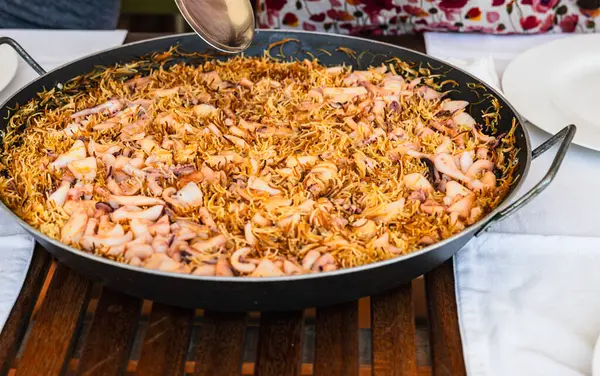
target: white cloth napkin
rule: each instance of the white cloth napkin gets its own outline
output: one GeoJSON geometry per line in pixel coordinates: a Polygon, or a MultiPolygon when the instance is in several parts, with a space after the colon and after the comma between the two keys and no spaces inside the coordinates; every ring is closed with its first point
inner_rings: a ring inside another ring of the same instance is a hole
{"type": "MultiPolygon", "coordinates": [[[[126,30],[105,31],[35,30],[22,30],[0,29],[0,36],[7,36],[16,40],[45,70],[50,70],[69,61],[94,52],[122,44],[127,34],[126,30]]],[[[0,278],[0,332],[3,327],[21,288],[31,260],[34,243],[32,238],[4,212],[0,212],[0,278]]],[[[21,87],[38,76],[24,61],[19,58],[19,67],[16,75],[8,86],[0,92],[0,103],[2,103],[21,87]]]]}
{"type": "MultiPolygon", "coordinates": [[[[593,199],[600,181],[600,153],[572,145],[554,182],[535,200],[508,219],[492,226],[491,230],[470,242],[455,258],[456,293],[466,366],[469,376],[517,376],[590,375],[594,343],[600,332],[600,212],[600,200],[593,199]]],[[[425,37],[428,53],[436,57],[462,60],[458,65],[484,80],[495,80],[490,76],[489,61],[493,60],[497,73],[501,74],[512,58],[526,49],[566,35],[510,36],[467,35],[426,33],[425,37]]],[[[530,173],[518,195],[522,194],[544,175],[554,156],[555,150],[550,150],[532,163],[530,173]]],[[[550,136],[532,125],[527,125],[534,148],[550,136]]]]}

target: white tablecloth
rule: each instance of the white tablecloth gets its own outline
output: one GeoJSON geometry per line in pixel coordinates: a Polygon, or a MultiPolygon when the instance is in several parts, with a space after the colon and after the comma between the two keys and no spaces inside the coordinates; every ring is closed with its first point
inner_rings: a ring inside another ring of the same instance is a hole
{"type": "MultiPolygon", "coordinates": [[[[0,29],[0,36],[6,36],[14,39],[47,71],[70,61],[98,51],[122,44],[127,34],[126,30],[106,31],[77,31],[55,30],[22,30],[0,29]]],[[[0,277],[0,330],[2,329],[21,288],[31,259],[34,242],[6,213],[0,213],[0,277]]],[[[2,103],[21,87],[38,76],[24,61],[19,58],[19,65],[16,75],[8,86],[0,92],[0,103],[2,103]]]]}
{"type": "MultiPolygon", "coordinates": [[[[540,196],[508,219],[492,226],[490,232],[471,242],[455,257],[455,270],[457,297],[466,364],[469,375],[483,376],[494,375],[544,375],[590,375],[593,345],[600,332],[600,210],[600,202],[594,197],[600,181],[600,153],[572,145],[555,180],[540,196]]],[[[435,57],[467,60],[492,58],[500,75],[513,57],[532,46],[568,35],[516,36],[502,37],[472,34],[468,35],[428,33],[426,38],[427,52],[435,57]]],[[[545,174],[555,154],[555,149],[549,151],[534,161],[521,193],[525,192],[545,174]]],[[[534,148],[550,136],[533,126],[527,125],[534,148]]]]}

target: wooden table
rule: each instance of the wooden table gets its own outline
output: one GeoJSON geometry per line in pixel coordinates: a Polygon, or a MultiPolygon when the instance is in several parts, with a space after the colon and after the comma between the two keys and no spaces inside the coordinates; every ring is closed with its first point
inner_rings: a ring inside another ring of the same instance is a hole
{"type": "MultiPolygon", "coordinates": [[[[427,323],[415,322],[412,296],[410,284],[382,294],[337,306],[282,313],[224,313],[180,308],[143,300],[97,285],[54,260],[45,250],[37,246],[21,293],[0,336],[0,375],[119,375],[123,374],[150,375],[259,375],[263,376],[302,375],[346,376],[363,375],[466,375],[458,324],[452,263],[447,262],[425,276],[428,311],[427,323]]],[[[413,35],[396,40],[422,50],[422,38],[413,35]]],[[[130,35],[128,41],[143,39],[149,35],[130,35]]]]}

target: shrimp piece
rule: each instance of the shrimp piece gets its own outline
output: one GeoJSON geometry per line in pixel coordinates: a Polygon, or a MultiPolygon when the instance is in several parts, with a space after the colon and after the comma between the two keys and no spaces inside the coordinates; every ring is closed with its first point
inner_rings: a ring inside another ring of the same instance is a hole
{"type": "Polygon", "coordinates": [[[272,261],[267,259],[262,259],[254,271],[249,275],[252,277],[273,277],[284,276],[283,271],[275,265],[272,261]]]}
{"type": "Polygon", "coordinates": [[[243,262],[244,257],[248,255],[251,251],[251,248],[245,247],[237,250],[231,255],[230,260],[231,265],[234,269],[240,273],[252,273],[256,269],[256,265],[249,263],[243,262]]]}
{"type": "Polygon", "coordinates": [[[124,206],[115,211],[111,214],[111,218],[114,222],[118,222],[126,220],[130,220],[136,218],[143,219],[147,219],[152,221],[156,221],[161,215],[164,209],[164,205],[156,205],[144,210],[138,207],[134,206],[124,206]]]}
{"type": "Polygon", "coordinates": [[[181,205],[185,207],[195,207],[203,205],[203,194],[199,187],[193,182],[188,182],[183,188],[176,192],[174,196],[177,201],[181,205]]]}
{"type": "Polygon", "coordinates": [[[421,190],[425,192],[433,192],[433,187],[429,181],[422,174],[418,173],[411,173],[403,177],[403,182],[409,189],[414,190],[421,190]]]}
{"type": "Polygon", "coordinates": [[[48,165],[51,168],[57,169],[66,167],[70,163],[85,159],[87,155],[85,145],[83,141],[77,139],[72,146],[66,153],[62,154],[53,162],[48,165]]]}
{"type": "Polygon", "coordinates": [[[306,270],[311,270],[313,266],[316,261],[321,257],[321,253],[319,251],[315,250],[310,250],[310,251],[306,253],[302,261],[302,267],[306,270]]]}
{"type": "Polygon", "coordinates": [[[91,108],[85,109],[75,113],[71,115],[71,118],[75,118],[82,117],[97,113],[101,113],[107,112],[105,113],[113,114],[119,111],[123,108],[124,104],[121,100],[117,99],[111,99],[106,102],[91,108]]]}
{"type": "Polygon", "coordinates": [[[217,113],[218,109],[213,106],[208,104],[198,104],[193,107],[192,110],[194,114],[202,118],[208,117],[217,113]]]}
{"type": "Polygon", "coordinates": [[[194,242],[191,247],[199,252],[208,252],[217,248],[223,247],[226,243],[226,239],[224,235],[218,235],[206,240],[202,240],[194,242]]]}
{"type": "Polygon", "coordinates": [[[282,192],[281,190],[270,187],[268,183],[264,181],[259,178],[254,177],[250,177],[248,180],[248,187],[255,190],[268,193],[269,195],[273,196],[281,194],[282,192]]]}
{"type": "Polygon", "coordinates": [[[328,87],[323,89],[323,94],[325,98],[329,99],[330,102],[341,103],[345,103],[352,100],[358,96],[365,95],[368,93],[367,89],[361,86],[362,87],[328,87]]]}
{"type": "Polygon", "coordinates": [[[61,236],[60,241],[66,244],[77,244],[80,240],[84,233],[89,217],[85,210],[79,210],[73,214],[61,230],[61,236]]]}
{"type": "Polygon", "coordinates": [[[61,207],[65,204],[66,199],[70,189],[71,189],[71,183],[64,179],[58,189],[50,195],[48,201],[50,201],[54,202],[56,206],[61,207]]]}

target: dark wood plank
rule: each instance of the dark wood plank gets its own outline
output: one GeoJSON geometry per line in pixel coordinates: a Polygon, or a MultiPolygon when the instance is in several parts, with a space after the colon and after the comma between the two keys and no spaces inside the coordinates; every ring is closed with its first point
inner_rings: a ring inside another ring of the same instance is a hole
{"type": "Polygon", "coordinates": [[[259,333],[258,353],[255,371],[255,375],[262,376],[273,376],[288,375],[293,376],[300,375],[301,364],[303,316],[303,311],[291,311],[293,312],[261,313],[259,333]]]}
{"type": "Polygon", "coordinates": [[[40,245],[36,243],[30,266],[22,287],[21,291],[1,332],[0,339],[0,374],[6,374],[10,368],[13,360],[17,353],[20,344],[26,332],[30,319],[44,282],[51,262],[51,257],[40,245]]]}
{"type": "Polygon", "coordinates": [[[454,280],[453,261],[449,260],[425,276],[428,305],[432,354],[432,368],[434,376],[457,376],[466,375],[458,318],[454,280]]]}
{"type": "Polygon", "coordinates": [[[316,325],[315,357],[314,376],[358,376],[359,368],[359,347],[358,300],[350,303],[329,307],[320,308],[317,310],[316,325]]]}
{"type": "Polygon", "coordinates": [[[24,350],[17,372],[18,376],[61,375],[68,363],[72,350],[88,301],[91,285],[90,281],[59,263],[55,271],[43,302],[38,312],[24,350]]]}
{"type": "Polygon", "coordinates": [[[152,311],[149,318],[148,327],[142,347],[140,359],[137,366],[136,375],[149,376],[181,375],[183,372],[190,339],[191,332],[195,310],[154,303],[152,307],[152,311]]]}
{"type": "Polygon", "coordinates": [[[397,376],[414,375],[418,374],[416,358],[415,327],[411,285],[407,284],[396,289],[371,298],[372,333],[373,337],[372,347],[373,361],[373,375],[382,376],[392,375],[397,376]]]}
{"type": "Polygon", "coordinates": [[[125,370],[131,347],[136,331],[142,303],[141,299],[129,296],[108,288],[104,288],[98,302],[93,321],[85,342],[77,370],[77,375],[89,376],[94,375],[102,376],[119,375],[125,370]]]}
{"type": "Polygon", "coordinates": [[[246,313],[219,313],[207,311],[204,314],[202,325],[200,331],[200,337],[197,345],[196,364],[194,376],[210,376],[215,375],[230,376],[239,375],[241,370],[245,331],[246,325],[246,313]]]}

